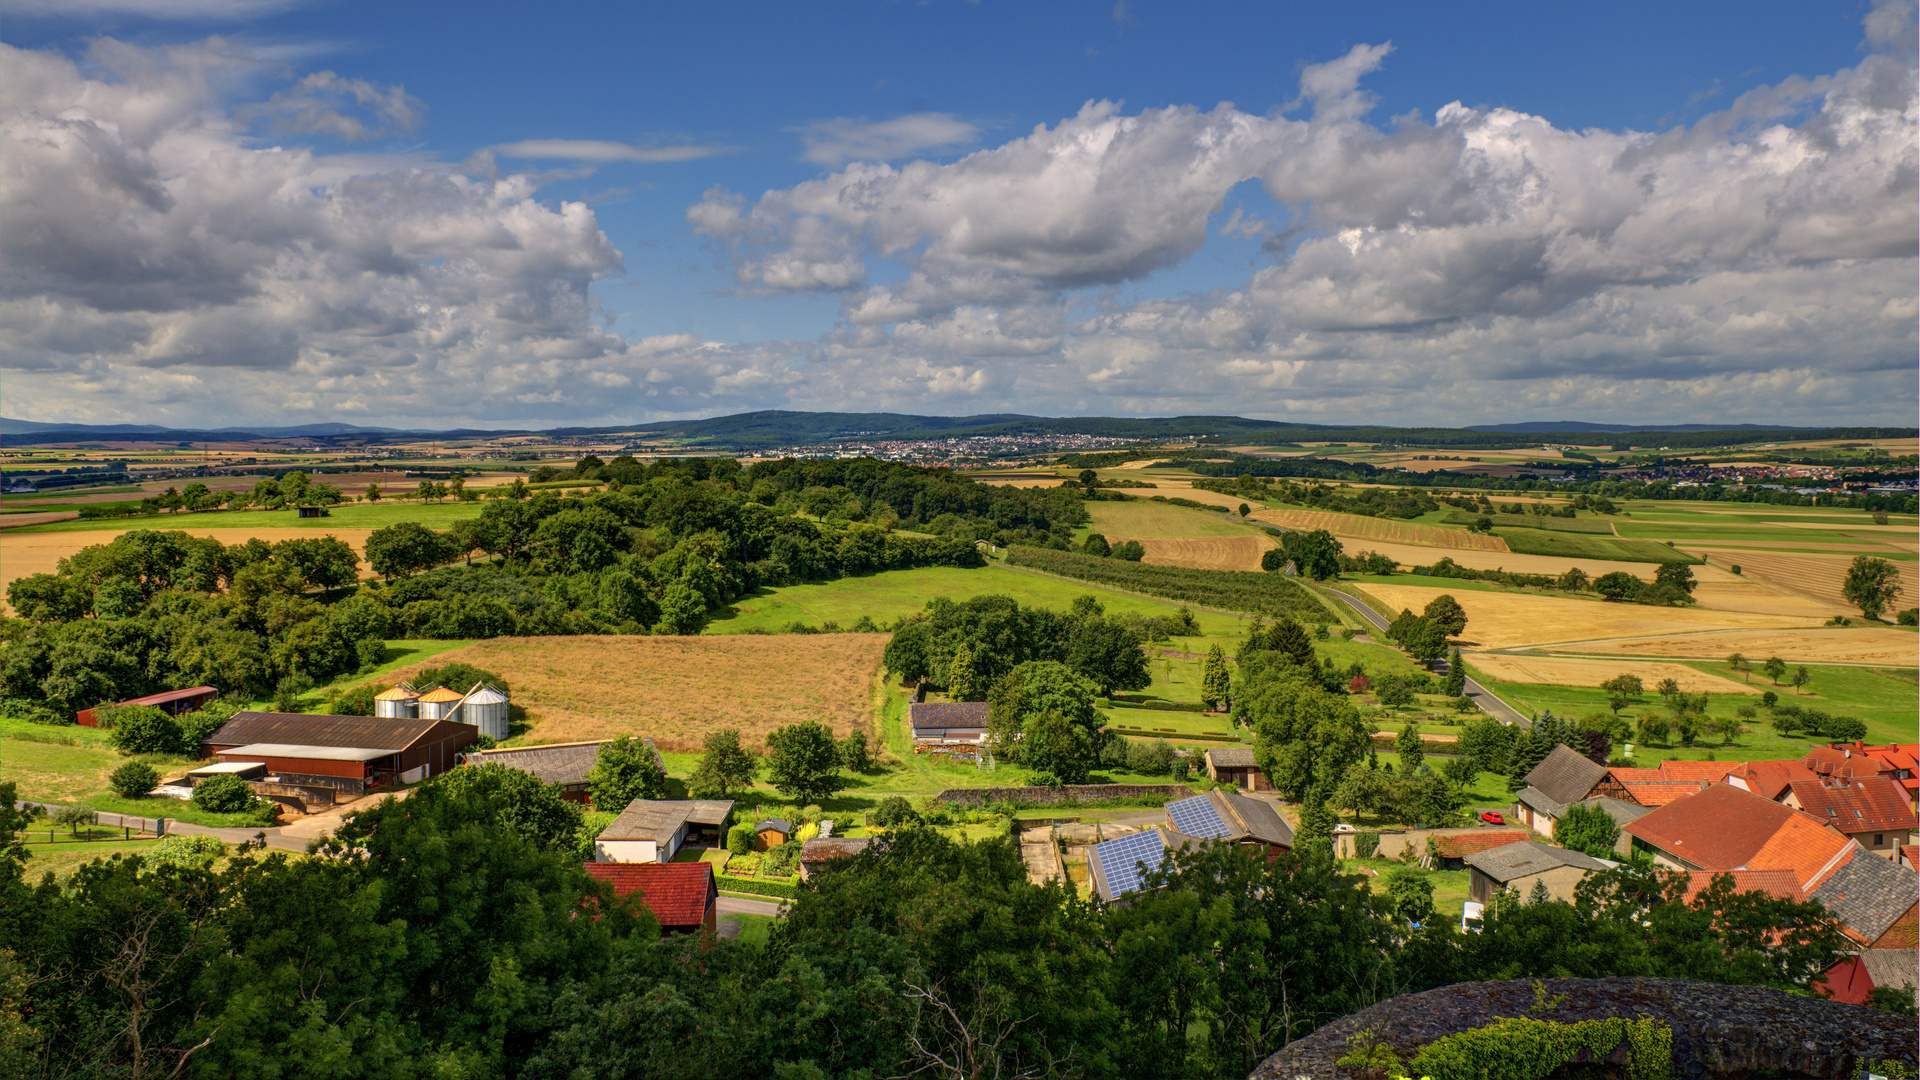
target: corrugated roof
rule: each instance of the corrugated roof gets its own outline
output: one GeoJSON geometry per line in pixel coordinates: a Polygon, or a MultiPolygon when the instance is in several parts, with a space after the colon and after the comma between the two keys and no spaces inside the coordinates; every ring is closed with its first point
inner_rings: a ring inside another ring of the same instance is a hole
{"type": "Polygon", "coordinates": [[[656,800],[634,799],[600,834],[598,839],[615,841],[636,840],[667,841],[686,823],[696,804],[687,800],[656,800]]]}
{"type": "Polygon", "coordinates": [[[1857,848],[1851,856],[1812,891],[1811,898],[1818,900],[1851,932],[1863,942],[1870,943],[1877,939],[1913,908],[1920,893],[1920,876],[1911,868],[1901,866],[1857,848]]]}
{"type": "Polygon", "coordinates": [[[465,702],[475,704],[504,704],[509,702],[508,696],[495,688],[482,684],[476,684],[464,697],[465,702]]]}
{"type": "Polygon", "coordinates": [[[1791,785],[1792,794],[1804,811],[1849,834],[1867,831],[1899,831],[1920,828],[1915,812],[1909,807],[1904,791],[1888,776],[1799,781],[1791,785]]]}
{"type": "Polygon", "coordinates": [[[983,729],[988,725],[989,707],[987,702],[924,702],[910,705],[909,710],[910,726],[916,730],[956,728],[971,729],[983,729]]]}
{"type": "Polygon", "coordinates": [[[1211,748],[1205,751],[1205,758],[1212,765],[1216,767],[1249,768],[1258,766],[1253,749],[1246,747],[1228,747],[1224,748],[1211,748]]]}
{"type": "Polygon", "coordinates": [[[271,743],[255,743],[217,751],[216,756],[245,758],[252,757],[274,757],[319,760],[371,761],[395,755],[396,751],[376,748],[342,747],[271,743]]]}
{"type": "Polygon", "coordinates": [[[604,741],[583,742],[507,748],[470,752],[465,756],[468,764],[497,764],[527,772],[545,783],[565,785],[585,784],[588,772],[593,768],[604,741]]]}
{"type": "Polygon", "coordinates": [[[584,865],[588,876],[612,884],[616,897],[639,893],[662,927],[687,928],[702,925],[709,907],[717,897],[717,889],[709,863],[699,862],[655,864],[593,862],[584,865]]]}
{"type": "Polygon", "coordinates": [[[1597,859],[1580,852],[1532,841],[1523,841],[1472,852],[1463,857],[1467,865],[1502,883],[1537,874],[1561,867],[1573,867],[1589,873],[1613,868],[1620,864],[1607,860],[1597,859]]]}
{"type": "Polygon", "coordinates": [[[1555,801],[1563,805],[1586,798],[1608,774],[1607,767],[1562,744],[1556,744],[1550,753],[1525,778],[1526,784],[1536,788],[1555,801]]]}
{"type": "Polygon", "coordinates": [[[133,699],[119,703],[122,706],[156,706],[180,700],[206,695],[216,695],[220,692],[214,686],[204,685],[195,687],[158,693],[133,699]]]}
{"type": "Polygon", "coordinates": [[[455,702],[463,700],[464,696],[460,693],[444,687],[439,687],[421,696],[419,701],[430,703],[455,702]]]}
{"type": "Polygon", "coordinates": [[[374,701],[411,701],[420,697],[417,693],[403,686],[395,686],[375,695],[374,701]]]}
{"type": "Polygon", "coordinates": [[[242,712],[236,714],[207,740],[209,745],[230,747],[257,743],[376,748],[392,752],[403,750],[420,742],[462,733],[471,741],[478,734],[469,726],[445,720],[264,712],[242,712]]]}

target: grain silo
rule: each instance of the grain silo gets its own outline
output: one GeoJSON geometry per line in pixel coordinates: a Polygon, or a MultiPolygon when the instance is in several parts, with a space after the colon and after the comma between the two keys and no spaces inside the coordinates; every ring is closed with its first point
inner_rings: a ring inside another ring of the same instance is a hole
{"type": "Polygon", "coordinates": [[[480,734],[498,740],[507,739],[509,732],[509,699],[507,694],[483,683],[476,683],[463,699],[458,718],[463,722],[477,727],[480,734]]]}
{"type": "Polygon", "coordinates": [[[419,719],[442,719],[459,720],[458,714],[463,695],[455,691],[442,687],[433,690],[419,697],[417,703],[419,719]]]}
{"type": "Polygon", "coordinates": [[[403,686],[396,686],[376,695],[374,699],[374,716],[385,718],[415,718],[417,714],[417,703],[419,694],[403,686]]]}

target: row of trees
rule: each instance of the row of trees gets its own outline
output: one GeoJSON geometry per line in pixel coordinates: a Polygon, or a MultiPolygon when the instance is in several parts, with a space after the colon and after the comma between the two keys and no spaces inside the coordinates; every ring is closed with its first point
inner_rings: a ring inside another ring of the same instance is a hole
{"type": "Polygon", "coordinates": [[[1268,1053],[1332,1020],[1390,996],[1466,980],[1557,975],[1675,977],[1762,984],[1802,992],[1844,944],[1817,904],[1733,892],[1725,878],[1689,905],[1677,880],[1634,867],[1592,877],[1569,902],[1501,897],[1475,935],[1436,919],[1411,932],[1396,901],[1340,868],[1320,842],[1271,862],[1225,845],[1203,845],[1158,867],[1127,906],[1104,907],[1056,884],[1032,884],[1011,840],[959,843],[903,819],[883,843],[805,885],[766,945],[660,936],[645,908],[586,876],[577,855],[576,809],[526,774],[495,766],[459,768],[352,819],[307,859],[244,850],[217,870],[204,857],[151,863],[136,855],[86,865],[64,885],[31,885],[10,788],[0,788],[0,1065],[6,1075],[224,1076],[322,1070],[341,1076],[675,1077],[1070,1074],[1113,1078],[1246,1075],[1268,1053]]]}

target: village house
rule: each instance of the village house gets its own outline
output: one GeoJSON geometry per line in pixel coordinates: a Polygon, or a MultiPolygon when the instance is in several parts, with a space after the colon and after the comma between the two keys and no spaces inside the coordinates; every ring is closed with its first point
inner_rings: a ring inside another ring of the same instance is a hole
{"type": "Polygon", "coordinates": [[[1564,745],[1556,745],[1542,761],[1527,774],[1524,787],[1516,796],[1515,814],[1518,820],[1540,836],[1552,838],[1555,823],[1569,805],[1592,796],[1608,778],[1609,768],[1564,745]]]}
{"type": "Polygon", "coordinates": [[[1821,779],[1883,775],[1894,781],[1904,792],[1910,809],[1920,807],[1920,777],[1916,771],[1916,759],[1920,759],[1920,744],[1891,744],[1876,746],[1857,742],[1851,743],[1837,743],[1813,748],[1801,761],[1821,779]]]}
{"type": "Polygon", "coordinates": [[[1574,888],[1589,874],[1617,867],[1619,863],[1592,857],[1580,852],[1527,840],[1473,852],[1465,856],[1464,863],[1469,872],[1469,899],[1487,905],[1503,890],[1512,889],[1523,898],[1531,898],[1538,887],[1554,900],[1572,901],[1574,888]]]}
{"type": "Polygon", "coordinates": [[[1781,802],[1814,816],[1884,859],[1897,860],[1900,848],[1912,842],[1920,823],[1895,779],[1885,774],[1855,777],[1837,775],[1828,779],[1793,782],[1781,802]]]}
{"type": "Polygon", "coordinates": [[[1813,816],[1733,786],[1722,784],[1654,809],[1622,827],[1634,837],[1634,848],[1650,853],[1656,864],[1681,871],[1717,871],[1784,869],[1792,871],[1803,888],[1824,876],[1849,851],[1860,850],[1850,839],[1813,816]]]}
{"type": "Polygon", "coordinates": [[[1920,876],[1912,869],[1854,848],[1848,857],[1814,884],[1808,895],[1821,903],[1840,923],[1854,946],[1853,954],[1828,970],[1823,991],[1837,1000],[1862,1003],[1876,986],[1914,991],[1920,987],[1920,964],[1916,964],[1916,948],[1920,948],[1920,876]]]}
{"type": "Polygon", "coordinates": [[[1207,776],[1219,783],[1249,791],[1270,791],[1272,787],[1249,747],[1208,748],[1204,754],[1205,771],[1207,776]]]}
{"type": "Polygon", "coordinates": [[[656,800],[634,799],[595,839],[595,861],[613,863],[669,863],[681,848],[687,846],[712,847],[721,844],[733,806],[732,800],[656,800]]]}
{"type": "Polygon", "coordinates": [[[1742,763],[1730,767],[1724,782],[1774,801],[1779,801],[1788,793],[1791,784],[1800,781],[1811,781],[1817,779],[1814,773],[1798,760],[1770,760],[1742,763]]]}
{"type": "Polygon", "coordinates": [[[716,931],[718,890],[711,867],[705,862],[663,863],[590,862],[584,868],[590,877],[611,884],[616,898],[638,893],[665,933],[681,934],[716,931]]]}

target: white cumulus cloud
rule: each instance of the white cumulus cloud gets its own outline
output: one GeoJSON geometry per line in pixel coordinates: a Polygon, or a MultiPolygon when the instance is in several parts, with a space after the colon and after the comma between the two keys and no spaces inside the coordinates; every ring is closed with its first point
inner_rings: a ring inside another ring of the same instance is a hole
{"type": "Polygon", "coordinates": [[[942,152],[973,144],[980,134],[976,125],[939,112],[921,112],[876,122],[861,118],[840,118],[818,121],[793,130],[800,135],[804,148],[803,159],[832,168],[854,160],[885,161],[934,152],[942,152]]]}

